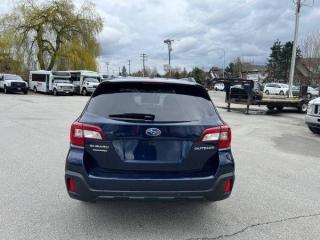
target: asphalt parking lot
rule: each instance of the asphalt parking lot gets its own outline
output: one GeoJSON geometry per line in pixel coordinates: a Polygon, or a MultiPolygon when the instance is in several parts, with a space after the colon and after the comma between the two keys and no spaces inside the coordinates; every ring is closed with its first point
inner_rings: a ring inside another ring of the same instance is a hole
{"type": "MultiPolygon", "coordinates": [[[[79,96],[66,96],[56,97],[45,95],[5,95],[0,92],[0,162],[1,166],[0,181],[0,239],[187,239],[320,239],[320,136],[313,135],[304,124],[304,115],[292,112],[265,114],[263,106],[250,115],[246,115],[234,109],[230,114],[225,109],[219,108],[222,117],[233,129],[233,151],[236,162],[236,181],[234,191],[230,199],[212,204],[205,201],[109,201],[93,204],[83,203],[70,199],[66,192],[64,182],[64,162],[68,148],[70,125],[81,112],[88,98],[79,96]]],[[[218,106],[224,106],[222,93],[211,93],[218,106]]]]}

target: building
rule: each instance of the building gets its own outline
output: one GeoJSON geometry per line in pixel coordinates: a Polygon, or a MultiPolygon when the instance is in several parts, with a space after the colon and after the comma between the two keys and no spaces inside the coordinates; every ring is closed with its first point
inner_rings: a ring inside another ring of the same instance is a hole
{"type": "Polygon", "coordinates": [[[255,81],[262,82],[266,79],[268,75],[267,72],[267,67],[263,65],[256,65],[249,63],[242,63],[242,68],[241,75],[242,73],[242,78],[255,81]]]}
{"type": "Polygon", "coordinates": [[[295,77],[296,81],[300,83],[301,84],[305,84],[313,86],[319,86],[320,84],[320,58],[304,58],[297,60],[296,66],[295,77]]]}

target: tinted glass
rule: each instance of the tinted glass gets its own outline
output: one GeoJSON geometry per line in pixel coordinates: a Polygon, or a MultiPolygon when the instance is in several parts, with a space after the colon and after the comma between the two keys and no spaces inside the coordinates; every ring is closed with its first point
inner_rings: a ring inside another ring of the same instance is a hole
{"type": "Polygon", "coordinates": [[[22,78],[20,76],[14,75],[5,75],[5,79],[8,80],[17,80],[22,81],[22,78]]]}
{"type": "Polygon", "coordinates": [[[110,115],[116,115],[129,113],[140,114],[147,114],[154,115],[154,122],[171,122],[196,121],[208,118],[213,118],[212,121],[218,121],[218,117],[214,107],[207,93],[202,87],[194,86],[183,86],[168,84],[159,84],[123,83],[109,84],[111,83],[98,87],[98,88],[88,105],[87,112],[89,112],[106,118],[110,118],[110,115]]]}
{"type": "Polygon", "coordinates": [[[99,83],[99,80],[96,78],[85,78],[85,81],[93,83],[99,83]]]}
{"type": "Polygon", "coordinates": [[[69,84],[72,82],[68,79],[59,78],[55,78],[54,81],[54,83],[65,83],[69,84]]]}
{"type": "Polygon", "coordinates": [[[46,80],[46,76],[48,75],[42,74],[32,74],[32,81],[43,82],[47,81],[46,80]]]}

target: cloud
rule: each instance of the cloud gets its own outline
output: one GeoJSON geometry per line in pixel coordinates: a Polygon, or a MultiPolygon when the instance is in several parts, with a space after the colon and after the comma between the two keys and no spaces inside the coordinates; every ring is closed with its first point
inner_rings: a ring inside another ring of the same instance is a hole
{"type": "MultiPolygon", "coordinates": [[[[294,6],[291,0],[194,0],[95,0],[98,11],[105,21],[105,28],[99,37],[102,47],[102,54],[99,58],[101,69],[106,70],[105,62],[110,62],[110,68],[117,70],[121,66],[126,65],[128,60],[132,59],[132,69],[136,71],[141,68],[140,54],[144,52],[149,55],[147,64],[151,67],[156,66],[159,70],[163,70],[163,65],[167,63],[167,48],[163,40],[169,38],[174,39],[172,60],[174,65],[190,68],[196,66],[208,68],[214,65],[221,66],[223,53],[220,49],[225,49],[227,61],[231,61],[237,57],[246,57],[253,60],[259,64],[265,63],[271,46],[275,40],[279,39],[283,42],[292,40],[294,28],[294,6]]],[[[320,4],[318,0],[313,8],[303,7],[300,25],[300,42],[308,33],[319,30],[318,22],[320,17],[320,4]]],[[[9,1],[0,2],[0,15],[9,10],[8,5],[9,1]]],[[[84,0],[76,0],[77,5],[84,0]]]]}

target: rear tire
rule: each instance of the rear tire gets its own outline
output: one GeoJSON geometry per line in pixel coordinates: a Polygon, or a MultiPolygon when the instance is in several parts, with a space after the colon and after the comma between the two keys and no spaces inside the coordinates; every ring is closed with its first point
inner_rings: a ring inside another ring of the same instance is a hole
{"type": "Polygon", "coordinates": [[[278,107],[276,107],[278,111],[282,111],[284,107],[280,106],[278,107]]]}
{"type": "Polygon", "coordinates": [[[270,95],[270,93],[267,89],[265,92],[266,95],[270,95]]]}
{"type": "Polygon", "coordinates": [[[281,90],[279,94],[283,96],[284,94],[283,90],[282,92],[281,90]]]}
{"type": "Polygon", "coordinates": [[[8,87],[4,86],[4,93],[7,94],[9,93],[7,88],[8,87]]]}
{"type": "Polygon", "coordinates": [[[311,99],[312,98],[312,94],[308,93],[307,96],[308,99],[311,99]]]}
{"type": "Polygon", "coordinates": [[[275,109],[275,107],[273,106],[268,105],[267,107],[269,111],[270,110],[271,111],[275,109]]]}
{"type": "Polygon", "coordinates": [[[35,86],[33,89],[34,94],[35,93],[37,93],[37,88],[35,86]]]}
{"type": "Polygon", "coordinates": [[[320,134],[320,128],[316,128],[309,126],[310,131],[315,134],[320,134]]]}
{"type": "Polygon", "coordinates": [[[302,103],[301,106],[298,107],[298,111],[301,113],[307,113],[308,108],[308,104],[304,103],[302,103]]]}
{"type": "Polygon", "coordinates": [[[28,93],[28,90],[26,90],[22,93],[25,95],[29,94],[28,93]]]}

